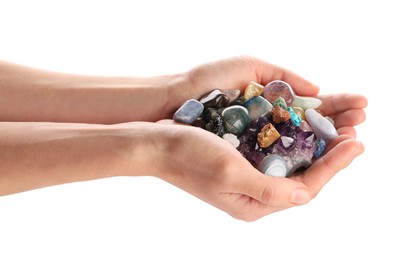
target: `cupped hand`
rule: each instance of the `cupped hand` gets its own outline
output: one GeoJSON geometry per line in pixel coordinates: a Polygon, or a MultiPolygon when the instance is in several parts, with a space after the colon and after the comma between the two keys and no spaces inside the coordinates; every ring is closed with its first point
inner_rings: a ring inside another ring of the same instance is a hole
{"type": "MultiPolygon", "coordinates": [[[[166,132],[169,143],[167,151],[173,155],[169,160],[167,166],[163,168],[159,177],[175,185],[237,218],[248,221],[254,221],[266,215],[292,207],[308,203],[334,175],[347,166],[359,155],[364,151],[364,146],[359,142],[355,140],[356,136],[354,126],[365,120],[365,113],[363,109],[368,104],[364,96],[349,94],[319,96],[324,101],[320,109],[321,113],[334,119],[339,135],[333,142],[328,145],[326,154],[317,160],[304,173],[287,178],[282,178],[266,176],[253,167],[234,147],[221,138],[212,133],[196,127],[182,125],[168,124],[166,132]]],[[[301,93],[305,92],[304,88],[301,93]]]]}

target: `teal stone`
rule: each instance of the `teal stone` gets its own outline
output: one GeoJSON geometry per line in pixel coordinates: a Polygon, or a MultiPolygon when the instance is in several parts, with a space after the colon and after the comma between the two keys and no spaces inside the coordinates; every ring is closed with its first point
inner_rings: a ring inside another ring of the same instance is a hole
{"type": "Polygon", "coordinates": [[[221,115],[222,117],[225,129],[228,133],[231,133],[237,135],[241,134],[247,127],[250,123],[250,119],[248,110],[244,107],[239,105],[234,105],[224,109],[221,115]]]}
{"type": "Polygon", "coordinates": [[[300,107],[304,110],[310,109],[315,109],[319,107],[322,103],[322,100],[312,97],[304,97],[298,96],[296,95],[293,102],[292,106],[295,106],[300,107]]]}
{"type": "Polygon", "coordinates": [[[248,109],[250,119],[252,122],[256,121],[259,117],[263,116],[272,111],[273,105],[267,100],[261,96],[255,96],[246,101],[246,102],[242,105],[248,109]]]}
{"type": "Polygon", "coordinates": [[[198,101],[194,99],[189,99],[191,100],[186,101],[175,113],[173,116],[173,120],[177,122],[188,124],[192,124],[199,118],[202,113],[204,109],[204,108],[203,104],[198,101]]]}
{"type": "Polygon", "coordinates": [[[287,110],[287,105],[285,99],[283,97],[279,97],[273,102],[273,106],[278,106],[286,110],[287,110]]]}
{"type": "Polygon", "coordinates": [[[292,122],[296,125],[294,126],[298,126],[296,127],[300,126],[300,125],[302,121],[301,117],[294,113],[293,109],[291,108],[293,107],[288,107],[288,110],[290,114],[292,122]]]}

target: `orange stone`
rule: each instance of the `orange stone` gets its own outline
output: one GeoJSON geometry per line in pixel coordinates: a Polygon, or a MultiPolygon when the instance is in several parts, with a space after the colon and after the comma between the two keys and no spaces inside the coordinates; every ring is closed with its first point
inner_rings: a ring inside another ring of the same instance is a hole
{"type": "Polygon", "coordinates": [[[288,121],[290,118],[291,117],[289,111],[288,111],[284,109],[279,106],[276,106],[272,108],[271,112],[273,120],[276,123],[282,123],[288,121]]]}
{"type": "Polygon", "coordinates": [[[257,138],[258,143],[260,147],[265,148],[266,148],[273,144],[280,136],[280,135],[278,132],[271,123],[267,123],[262,129],[260,133],[258,133],[257,138]]]}

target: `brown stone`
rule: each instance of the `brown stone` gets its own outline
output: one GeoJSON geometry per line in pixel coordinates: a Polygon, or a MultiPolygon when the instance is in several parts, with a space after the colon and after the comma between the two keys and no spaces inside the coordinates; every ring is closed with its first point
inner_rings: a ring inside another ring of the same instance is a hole
{"type": "Polygon", "coordinates": [[[282,108],[279,106],[275,106],[271,111],[272,117],[274,122],[277,123],[282,123],[288,121],[290,118],[290,113],[286,110],[282,108]]]}
{"type": "Polygon", "coordinates": [[[273,144],[280,136],[280,135],[278,132],[271,123],[267,123],[262,129],[260,133],[258,133],[257,140],[260,147],[265,148],[266,148],[273,144]]]}

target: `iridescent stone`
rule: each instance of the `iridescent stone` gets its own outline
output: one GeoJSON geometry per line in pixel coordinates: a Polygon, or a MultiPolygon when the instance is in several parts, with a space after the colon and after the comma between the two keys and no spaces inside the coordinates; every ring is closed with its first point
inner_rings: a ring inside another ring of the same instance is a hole
{"type": "Polygon", "coordinates": [[[198,101],[194,99],[189,99],[191,100],[186,101],[175,113],[173,116],[173,120],[177,122],[188,124],[191,124],[195,122],[200,116],[203,111],[204,107],[203,104],[198,101]]]}
{"type": "Polygon", "coordinates": [[[302,121],[302,120],[298,115],[294,113],[293,109],[290,107],[288,107],[288,111],[289,111],[292,122],[297,126],[301,126],[300,125],[302,121]]]}
{"type": "Polygon", "coordinates": [[[316,159],[320,157],[321,157],[324,152],[326,148],[326,143],[323,139],[318,137],[316,141],[315,142],[315,146],[316,148],[314,152],[314,158],[316,158],[316,159]]]}
{"type": "Polygon", "coordinates": [[[326,143],[330,143],[332,140],[338,136],[338,134],[335,128],[331,122],[313,109],[307,109],[305,112],[306,118],[317,137],[322,138],[326,143]]]}
{"type": "Polygon", "coordinates": [[[230,98],[221,91],[222,90],[216,89],[206,94],[199,99],[199,103],[200,101],[204,106],[205,107],[210,107],[219,108],[226,107],[230,102],[230,98]]]}
{"type": "Polygon", "coordinates": [[[258,96],[262,94],[264,89],[264,86],[253,81],[251,81],[245,89],[244,94],[245,99],[247,100],[255,96],[258,96]]]}
{"type": "Polygon", "coordinates": [[[258,133],[258,143],[260,147],[265,148],[266,148],[273,144],[280,136],[280,135],[278,132],[271,123],[269,123],[263,127],[260,133],[258,133]]]}
{"type": "Polygon", "coordinates": [[[272,103],[279,97],[282,97],[286,102],[288,106],[290,106],[295,98],[295,94],[291,86],[286,82],[279,80],[275,80],[270,82],[264,87],[263,96],[272,103]]]}
{"type": "Polygon", "coordinates": [[[319,107],[322,103],[322,100],[312,97],[306,97],[298,96],[296,95],[292,104],[292,106],[295,106],[300,107],[305,110],[309,109],[310,108],[315,109],[319,107]]]}
{"type": "Polygon", "coordinates": [[[271,155],[268,155],[258,164],[257,169],[263,173],[270,176],[279,177],[286,177],[288,171],[287,169],[287,165],[284,159],[280,156],[273,154],[269,154],[271,155]]]}
{"type": "Polygon", "coordinates": [[[240,144],[240,142],[236,135],[229,133],[227,133],[223,135],[222,138],[228,142],[234,147],[237,148],[240,144]]]}
{"type": "Polygon", "coordinates": [[[281,123],[285,122],[289,120],[291,116],[289,112],[279,106],[274,106],[276,107],[273,107],[271,112],[273,120],[276,123],[281,123]]]}
{"type": "Polygon", "coordinates": [[[305,113],[304,109],[303,109],[300,107],[293,107],[293,109],[294,113],[298,115],[302,120],[305,120],[305,113]]]}
{"type": "Polygon", "coordinates": [[[245,102],[245,103],[242,105],[248,109],[249,115],[251,121],[255,121],[260,117],[264,115],[265,115],[271,111],[273,107],[271,103],[264,98],[260,96],[254,96],[245,102]]]}
{"type": "Polygon", "coordinates": [[[245,107],[237,105],[233,105],[235,106],[231,106],[224,109],[221,115],[224,122],[225,129],[230,133],[237,135],[238,135],[244,131],[250,122],[249,112],[248,111],[245,107]]]}
{"type": "Polygon", "coordinates": [[[287,105],[285,99],[281,97],[279,97],[273,102],[273,106],[278,106],[286,110],[287,110],[287,105]]]}

